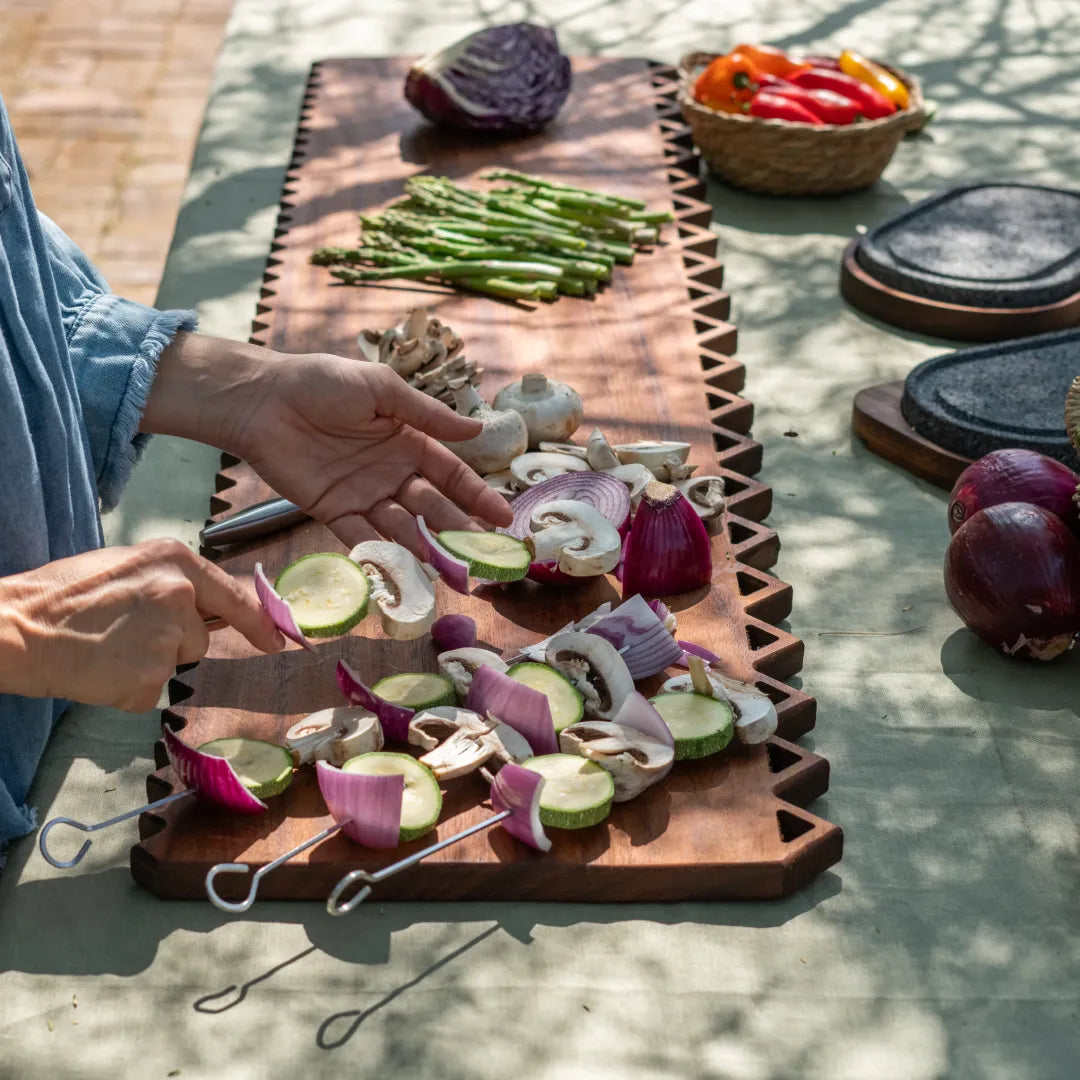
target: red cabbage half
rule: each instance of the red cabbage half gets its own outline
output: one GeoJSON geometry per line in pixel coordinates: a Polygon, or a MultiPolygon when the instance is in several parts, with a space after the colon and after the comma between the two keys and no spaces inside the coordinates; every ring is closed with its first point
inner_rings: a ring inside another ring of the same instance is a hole
{"type": "Polygon", "coordinates": [[[494,132],[536,130],[552,119],[564,103],[572,86],[570,60],[560,51],[554,30],[524,22],[486,28],[416,62],[407,76],[404,93],[408,101],[429,120],[461,128],[494,132]]]}

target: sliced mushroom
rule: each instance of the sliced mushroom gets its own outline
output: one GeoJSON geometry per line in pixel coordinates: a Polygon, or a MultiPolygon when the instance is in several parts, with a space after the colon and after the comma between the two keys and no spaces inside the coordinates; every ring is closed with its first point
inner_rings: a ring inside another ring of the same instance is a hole
{"type": "MultiPolygon", "coordinates": [[[[623,464],[642,464],[654,472],[667,464],[667,459],[674,455],[681,464],[687,460],[691,448],[690,444],[682,442],[653,442],[644,441],[635,443],[618,445],[613,448],[623,464]]],[[[657,472],[657,479],[661,478],[657,472]]]]}
{"type": "Polygon", "coordinates": [[[533,755],[529,743],[519,733],[490,714],[485,718],[469,710],[442,707],[425,711],[412,719],[409,730],[409,741],[424,748],[427,752],[419,759],[440,779],[451,779],[475,770],[493,758],[502,763],[524,761],[533,755]]]}
{"type": "Polygon", "coordinates": [[[636,729],[608,721],[589,721],[568,726],[559,735],[560,748],[563,753],[576,754],[596,762],[612,775],[615,785],[614,802],[628,801],[665,776],[670,770],[674,760],[674,750],[660,742],[648,738],[636,729]]]}
{"type": "Polygon", "coordinates": [[[479,377],[474,365],[467,371],[468,366],[460,354],[464,344],[452,331],[421,307],[410,310],[400,323],[384,331],[366,329],[357,337],[360,349],[367,360],[386,364],[407,381],[431,394],[442,395],[446,392],[445,379],[447,371],[454,370],[475,379],[479,377]],[[442,385],[435,387],[439,377],[435,372],[442,372],[442,385]]]}
{"type": "Polygon", "coordinates": [[[557,635],[551,639],[545,652],[545,662],[570,680],[584,697],[586,713],[596,718],[609,720],[616,714],[628,695],[634,691],[634,684],[626,665],[619,653],[608,641],[598,635],[579,632],[568,632],[557,635]]]}
{"type": "Polygon", "coordinates": [[[507,469],[483,476],[484,482],[509,501],[516,497],[518,490],[515,484],[512,473],[507,469]]]}
{"type": "Polygon", "coordinates": [[[435,619],[435,597],[434,586],[417,559],[401,545],[387,541],[367,541],[356,546],[348,556],[363,568],[371,587],[371,597],[379,608],[383,633],[395,640],[412,640],[421,636],[430,629],[435,619]]]}
{"type": "Polygon", "coordinates": [[[548,442],[547,441],[539,443],[539,451],[547,453],[563,453],[586,460],[587,456],[587,451],[586,447],[571,443],[548,442]]]}
{"type": "Polygon", "coordinates": [[[677,480],[674,484],[684,495],[702,519],[707,520],[719,515],[725,510],[724,479],[718,476],[698,476],[700,477],[677,480]]]}
{"type": "Polygon", "coordinates": [[[642,464],[628,464],[600,470],[624,482],[628,486],[632,504],[636,505],[648,484],[655,479],[653,473],[642,464]]]}
{"type": "Polygon", "coordinates": [[[519,454],[509,464],[510,471],[516,483],[522,487],[530,487],[567,472],[589,471],[589,466],[586,461],[568,454],[532,452],[519,454]]]}
{"type": "Polygon", "coordinates": [[[577,392],[566,384],[553,380],[541,373],[527,373],[518,381],[507,385],[496,394],[493,403],[495,409],[511,409],[522,415],[528,430],[530,448],[537,448],[542,440],[560,440],[568,438],[580,427],[583,416],[582,401],[577,392]]]}
{"type": "Polygon", "coordinates": [[[735,720],[735,734],[743,744],[755,744],[764,742],[776,732],[778,725],[778,717],[772,700],[755,686],[732,679],[708,668],[703,663],[700,668],[694,662],[698,657],[691,657],[691,674],[673,677],[662,685],[661,692],[706,692],[708,696],[723,698],[732,706],[735,720]],[[704,687],[702,683],[702,670],[704,670],[704,687]]]}
{"type": "Polygon", "coordinates": [[[437,656],[437,661],[440,674],[451,679],[456,693],[463,699],[468,695],[473,676],[480,666],[489,666],[503,674],[508,670],[507,665],[498,654],[488,650],[472,647],[445,651],[437,656]]]}
{"type": "Polygon", "coordinates": [[[603,471],[620,466],[621,461],[599,428],[593,430],[589,437],[586,450],[586,458],[589,465],[594,471],[603,471]]]}
{"type": "Polygon", "coordinates": [[[325,760],[337,766],[359,754],[381,750],[384,740],[382,728],[376,716],[361,707],[342,706],[322,710],[312,714],[291,726],[286,733],[285,742],[297,765],[309,764],[317,760],[325,760]]]}
{"type": "Polygon", "coordinates": [[[530,518],[531,535],[525,540],[537,561],[557,561],[559,570],[570,576],[581,577],[597,576],[612,571],[618,563],[621,550],[621,538],[615,526],[592,506],[575,500],[555,500],[537,505],[530,518]]]}
{"type": "Polygon", "coordinates": [[[675,483],[686,480],[697,470],[697,464],[688,464],[680,462],[677,455],[671,455],[666,461],[653,472],[656,478],[662,482],[675,483]]]}
{"type": "Polygon", "coordinates": [[[524,454],[528,444],[528,434],[525,422],[520,415],[512,410],[495,410],[485,402],[466,379],[452,380],[449,385],[454,397],[456,411],[480,421],[483,426],[481,433],[472,439],[461,442],[447,442],[443,444],[478,473],[485,475],[507,469],[518,456],[524,454]]]}
{"type": "Polygon", "coordinates": [[[451,737],[462,725],[469,727],[478,724],[483,724],[486,730],[488,726],[475,711],[449,706],[438,706],[418,712],[410,720],[408,731],[408,742],[427,750],[431,750],[451,737]]]}

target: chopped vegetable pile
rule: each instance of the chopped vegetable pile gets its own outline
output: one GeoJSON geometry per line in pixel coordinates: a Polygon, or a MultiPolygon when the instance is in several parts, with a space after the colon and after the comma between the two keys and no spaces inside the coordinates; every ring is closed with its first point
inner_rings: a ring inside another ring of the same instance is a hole
{"type": "Polygon", "coordinates": [[[313,252],[310,262],[329,267],[332,276],[350,285],[401,278],[431,280],[511,300],[550,301],[562,294],[581,297],[594,294],[611,276],[614,264],[631,264],[636,249],[656,244],[659,226],[673,219],[669,210],[650,211],[638,200],[568,185],[512,170],[497,169],[486,173],[484,179],[505,181],[505,185],[479,192],[444,177],[416,176],[405,182],[406,197],[381,214],[360,215],[361,233],[355,248],[327,247],[313,252]]]}

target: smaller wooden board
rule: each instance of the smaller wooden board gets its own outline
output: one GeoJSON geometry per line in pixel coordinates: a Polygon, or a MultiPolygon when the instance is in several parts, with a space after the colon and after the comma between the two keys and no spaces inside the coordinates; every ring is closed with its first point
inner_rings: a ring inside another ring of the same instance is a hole
{"type": "Polygon", "coordinates": [[[857,239],[850,242],[845,250],[840,273],[840,292],[847,302],[864,313],[891,325],[932,336],[963,341],[998,341],[1064,329],[1080,324],[1080,292],[1049,305],[1021,308],[979,308],[931,300],[892,288],[882,283],[859,264],[856,257],[857,239]]]}
{"type": "Polygon", "coordinates": [[[951,490],[958,476],[971,463],[970,459],[940,447],[914,430],[902,415],[901,405],[904,389],[903,380],[867,387],[856,394],[853,409],[853,429],[871,451],[917,476],[946,490],[951,490]]]}

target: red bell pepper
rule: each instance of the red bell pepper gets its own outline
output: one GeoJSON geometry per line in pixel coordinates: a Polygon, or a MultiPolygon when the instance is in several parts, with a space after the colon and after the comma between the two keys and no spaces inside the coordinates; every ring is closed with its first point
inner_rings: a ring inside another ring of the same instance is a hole
{"type": "Polygon", "coordinates": [[[794,84],[777,84],[769,87],[769,92],[782,96],[801,105],[827,124],[844,126],[854,123],[861,115],[859,104],[844,96],[828,90],[809,90],[794,84]]]}
{"type": "Polygon", "coordinates": [[[761,118],[775,119],[821,126],[822,122],[815,114],[801,104],[773,90],[773,89],[758,91],[750,101],[749,115],[761,118]]]}
{"type": "Polygon", "coordinates": [[[868,85],[841,72],[815,68],[794,73],[790,81],[809,90],[814,89],[829,90],[848,98],[857,103],[863,116],[871,120],[890,115],[896,111],[892,102],[868,85]]]}

